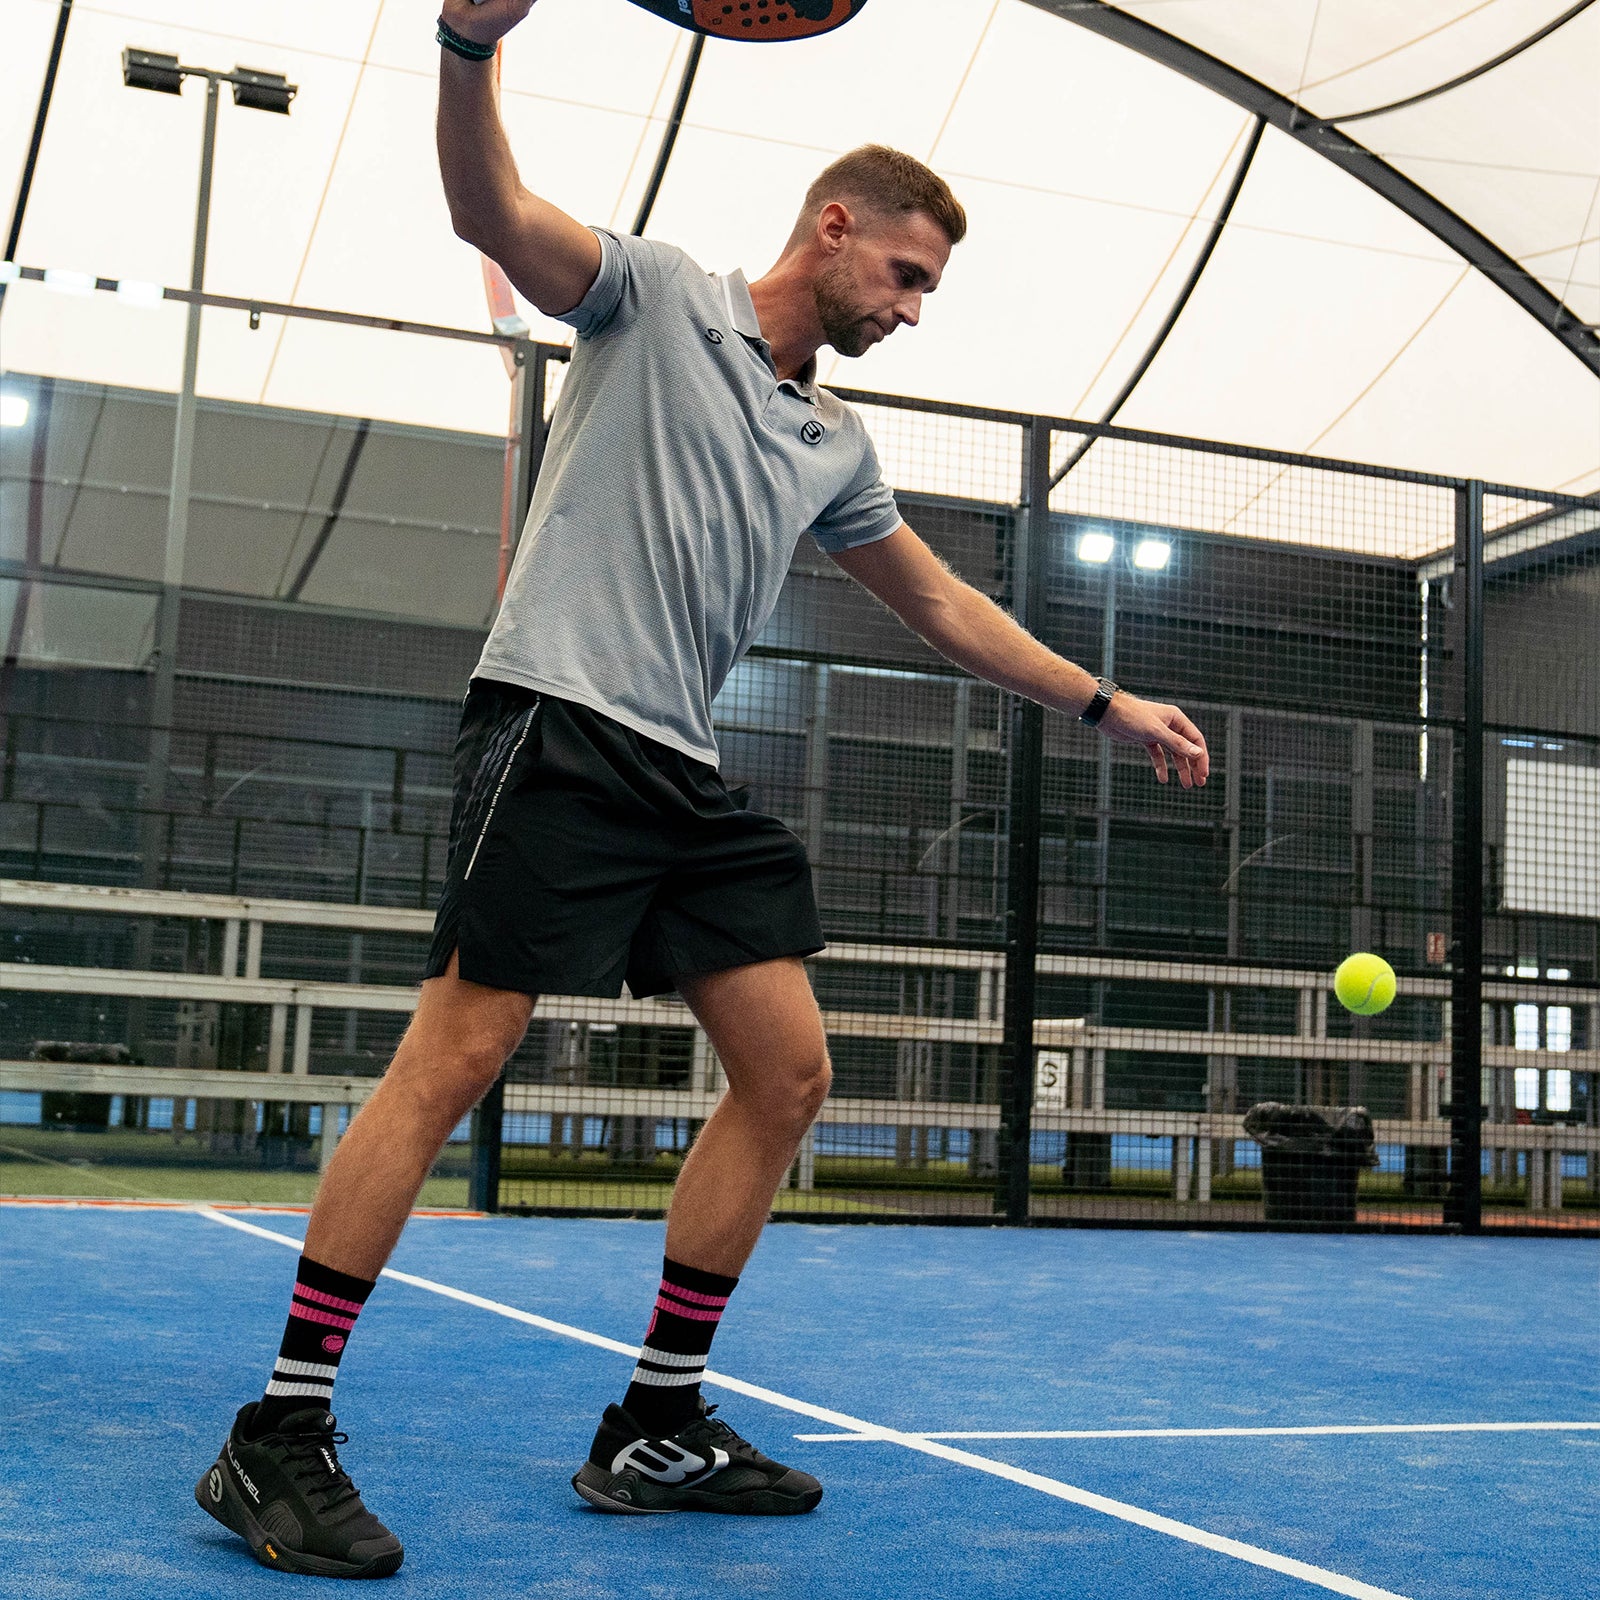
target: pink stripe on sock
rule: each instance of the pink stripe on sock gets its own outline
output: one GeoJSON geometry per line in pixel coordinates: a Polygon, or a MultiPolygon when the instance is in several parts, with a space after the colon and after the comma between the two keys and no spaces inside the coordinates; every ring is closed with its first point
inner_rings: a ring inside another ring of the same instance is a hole
{"type": "Polygon", "coordinates": [[[663,1279],[661,1288],[662,1292],[692,1303],[718,1307],[724,1307],[729,1303],[730,1296],[713,1296],[681,1288],[667,1280],[663,1279]]]}
{"type": "Polygon", "coordinates": [[[358,1314],[362,1309],[362,1303],[342,1299],[297,1282],[293,1293],[302,1299],[337,1310],[346,1312],[353,1316],[358,1314]]]}
{"type": "Polygon", "coordinates": [[[343,1317],[312,1307],[302,1305],[295,1301],[291,1301],[290,1316],[332,1326],[348,1332],[355,1326],[355,1319],[343,1317]]]}
{"type": "Polygon", "coordinates": [[[712,1322],[719,1322],[722,1312],[720,1308],[715,1310],[701,1310],[677,1304],[663,1297],[658,1297],[656,1304],[656,1311],[665,1311],[675,1316],[688,1319],[712,1322]]]}

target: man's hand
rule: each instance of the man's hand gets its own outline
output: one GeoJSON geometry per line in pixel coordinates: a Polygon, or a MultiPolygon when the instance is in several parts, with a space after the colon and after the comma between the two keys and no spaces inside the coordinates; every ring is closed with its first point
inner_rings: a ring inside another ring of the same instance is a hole
{"type": "Polygon", "coordinates": [[[1168,782],[1168,756],[1172,758],[1184,788],[1205,784],[1209,771],[1209,754],[1202,733],[1177,706],[1146,701],[1119,689],[1108,705],[1097,727],[1101,733],[1119,743],[1144,745],[1160,783],[1168,782]]]}
{"type": "Polygon", "coordinates": [[[441,14],[449,29],[478,44],[491,46],[524,19],[532,8],[535,0],[482,0],[482,4],[475,4],[470,0],[443,0],[441,14]]]}

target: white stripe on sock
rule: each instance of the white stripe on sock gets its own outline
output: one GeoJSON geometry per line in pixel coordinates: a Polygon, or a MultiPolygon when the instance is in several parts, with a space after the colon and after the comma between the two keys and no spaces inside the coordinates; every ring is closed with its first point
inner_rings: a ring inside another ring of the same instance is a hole
{"type": "Polygon", "coordinates": [[[275,1361],[274,1376],[281,1378],[306,1377],[311,1378],[325,1378],[331,1383],[337,1376],[338,1369],[336,1365],[294,1360],[280,1357],[275,1361]]]}
{"type": "Polygon", "coordinates": [[[332,1384],[286,1383],[275,1379],[266,1386],[265,1393],[266,1397],[283,1397],[302,1396],[326,1400],[332,1397],[332,1384]]]}
{"type": "Polygon", "coordinates": [[[678,1368],[692,1368],[703,1370],[708,1358],[705,1354],[688,1354],[664,1351],[645,1345],[640,1349],[640,1360],[649,1362],[658,1366],[678,1368]]]}
{"type": "Polygon", "coordinates": [[[649,1370],[641,1366],[635,1369],[631,1382],[647,1386],[684,1386],[698,1384],[703,1378],[703,1368],[685,1372],[663,1373],[649,1370]]]}

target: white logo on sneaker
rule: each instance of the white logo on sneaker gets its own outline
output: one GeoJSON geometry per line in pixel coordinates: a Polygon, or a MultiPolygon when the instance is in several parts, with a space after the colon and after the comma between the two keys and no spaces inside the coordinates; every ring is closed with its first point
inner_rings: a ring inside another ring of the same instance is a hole
{"type": "Polygon", "coordinates": [[[710,1463],[670,1440],[639,1439],[630,1444],[614,1458],[611,1470],[616,1473],[631,1469],[664,1484],[678,1484],[702,1473],[717,1471],[729,1464],[729,1458],[725,1451],[714,1446],[710,1463]]]}
{"type": "Polygon", "coordinates": [[[260,1494],[250,1477],[242,1467],[233,1451],[230,1440],[226,1446],[226,1451],[229,1461],[237,1476],[254,1500],[259,1504],[260,1500],[260,1494]]]}
{"type": "Polygon", "coordinates": [[[223,1485],[221,1473],[217,1468],[213,1466],[207,1478],[208,1489],[214,1503],[220,1503],[223,1496],[223,1485]]]}

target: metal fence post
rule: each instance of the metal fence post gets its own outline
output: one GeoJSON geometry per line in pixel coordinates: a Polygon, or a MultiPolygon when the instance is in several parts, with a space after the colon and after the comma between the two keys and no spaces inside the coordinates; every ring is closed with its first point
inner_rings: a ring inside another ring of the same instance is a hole
{"type": "Polygon", "coordinates": [[[469,1183],[469,1208],[492,1214],[500,1210],[499,1196],[504,1105],[504,1077],[498,1078],[473,1113],[471,1128],[471,1163],[469,1183]]]}
{"type": "Polygon", "coordinates": [[[1453,811],[1452,975],[1451,1150],[1445,1221],[1471,1234],[1481,1229],[1482,1071],[1484,737],[1483,482],[1471,480],[1456,489],[1455,562],[1457,641],[1461,654],[1462,714],[1454,776],[1453,811]]]}
{"type": "MultiPolygon", "coordinates": [[[[1035,1006],[1043,753],[1043,709],[1035,702],[1012,696],[1009,724],[1010,768],[1005,933],[1005,976],[997,1207],[1011,1225],[1027,1224],[1030,1214],[1031,1117],[1034,1082],[1033,1026],[1035,1006]]],[[[1042,614],[1052,428],[1046,419],[1034,418],[1027,433],[1025,502],[1014,524],[1008,597],[1013,615],[1025,627],[1038,628],[1042,614]]]]}

